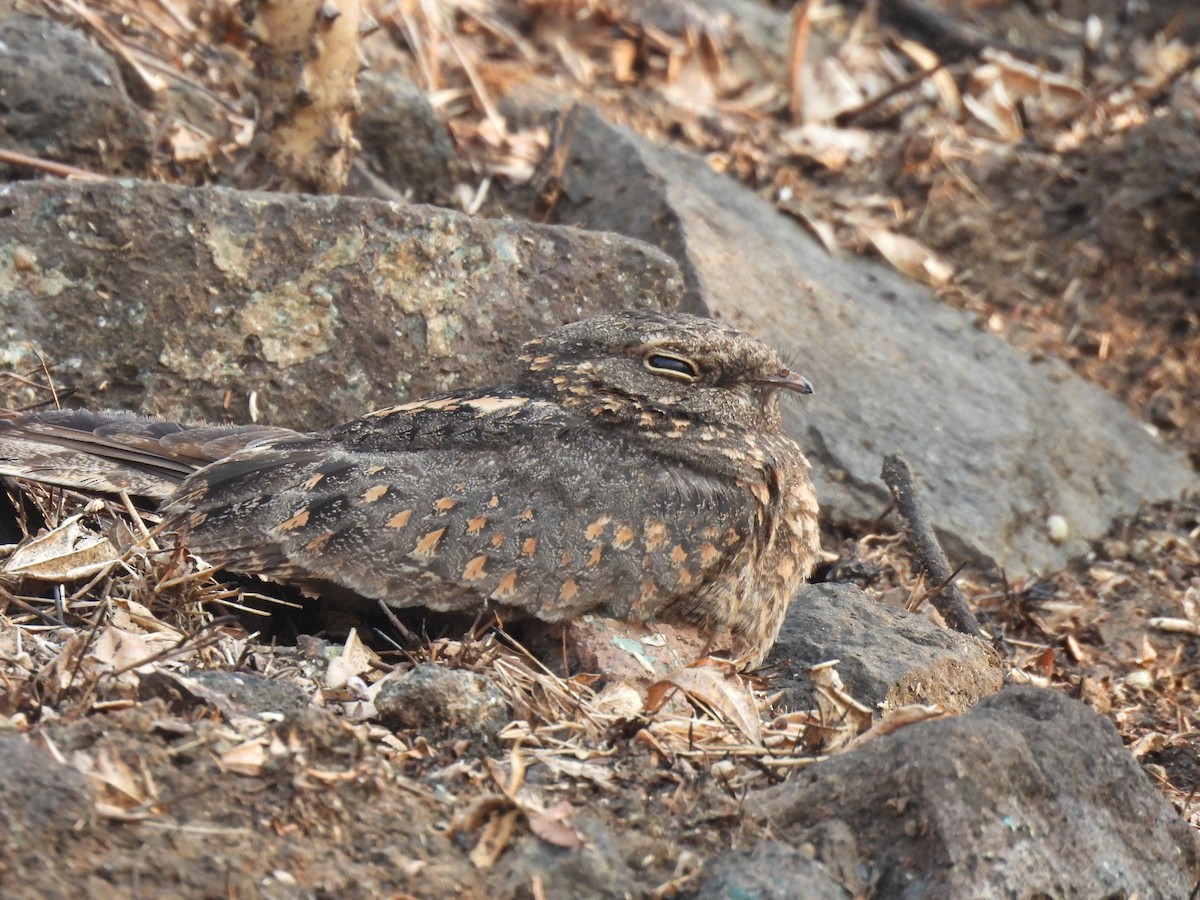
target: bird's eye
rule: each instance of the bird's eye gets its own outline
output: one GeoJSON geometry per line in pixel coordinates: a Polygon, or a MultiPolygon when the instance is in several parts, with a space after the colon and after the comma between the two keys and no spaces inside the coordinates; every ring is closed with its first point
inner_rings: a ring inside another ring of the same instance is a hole
{"type": "Polygon", "coordinates": [[[660,353],[651,353],[644,358],[645,367],[652,373],[689,381],[694,381],[699,375],[697,368],[692,362],[684,358],[660,353]]]}

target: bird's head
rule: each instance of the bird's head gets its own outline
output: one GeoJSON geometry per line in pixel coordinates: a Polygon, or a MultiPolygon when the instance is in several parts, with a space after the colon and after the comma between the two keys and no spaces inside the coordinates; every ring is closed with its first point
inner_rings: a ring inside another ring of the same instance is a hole
{"type": "Polygon", "coordinates": [[[590,318],[558,328],[526,344],[520,356],[524,388],[555,397],[562,405],[587,411],[606,421],[661,428],[664,418],[725,429],[736,428],[777,433],[781,427],[778,396],[781,389],[810,394],[813,388],[805,378],[790,370],[776,351],[754,337],[712,319],[677,313],[627,311],[590,318]]]}

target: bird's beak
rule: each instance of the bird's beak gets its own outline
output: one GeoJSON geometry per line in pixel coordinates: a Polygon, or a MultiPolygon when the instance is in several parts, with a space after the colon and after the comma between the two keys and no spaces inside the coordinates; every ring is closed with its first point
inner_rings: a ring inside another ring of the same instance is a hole
{"type": "Polygon", "coordinates": [[[810,381],[801,375],[788,369],[784,368],[776,374],[762,378],[758,382],[803,394],[812,394],[814,389],[810,381]]]}

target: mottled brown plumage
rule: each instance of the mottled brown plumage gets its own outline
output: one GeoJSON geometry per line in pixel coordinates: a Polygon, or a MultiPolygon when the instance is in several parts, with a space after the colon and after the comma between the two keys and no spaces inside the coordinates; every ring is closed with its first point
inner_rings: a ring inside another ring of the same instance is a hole
{"type": "Polygon", "coordinates": [[[216,565],[296,583],[330,585],[397,606],[419,605],[438,610],[474,609],[485,603],[558,622],[592,610],[621,619],[689,621],[732,634],[737,651],[760,663],[776,637],[791,596],[818,553],[817,505],[804,455],[781,428],[778,390],[811,391],[769,346],[713,320],[684,315],[630,312],[598,317],[559,328],[525,345],[517,379],[502,387],[470,388],[373,412],[345,425],[312,435],[261,427],[178,425],[115,413],[47,412],[0,422],[0,473],[93,490],[123,490],[163,499],[162,512],[175,521],[190,549],[216,565]]]}

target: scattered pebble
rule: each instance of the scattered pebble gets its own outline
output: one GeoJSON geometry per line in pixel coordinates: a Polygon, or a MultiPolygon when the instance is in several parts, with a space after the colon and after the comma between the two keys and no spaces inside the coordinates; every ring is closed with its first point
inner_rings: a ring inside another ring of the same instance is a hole
{"type": "Polygon", "coordinates": [[[1144,669],[1137,669],[1130,672],[1125,678],[1125,683],[1129,686],[1139,690],[1151,690],[1154,686],[1154,679],[1151,673],[1144,669]]]}
{"type": "Polygon", "coordinates": [[[1065,517],[1056,514],[1048,516],[1046,522],[1046,526],[1049,538],[1054,544],[1059,545],[1065,542],[1069,536],[1070,532],[1069,526],[1065,517]]]}

